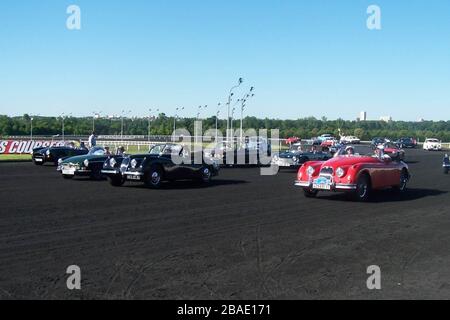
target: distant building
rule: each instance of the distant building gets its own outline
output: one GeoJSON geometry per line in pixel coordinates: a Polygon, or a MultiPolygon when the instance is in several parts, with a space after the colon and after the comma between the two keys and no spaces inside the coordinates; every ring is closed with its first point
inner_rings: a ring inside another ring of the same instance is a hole
{"type": "Polygon", "coordinates": [[[366,121],[367,119],[367,112],[365,111],[361,111],[360,113],[359,120],[362,121],[366,121]]]}
{"type": "Polygon", "coordinates": [[[416,121],[419,122],[425,122],[425,119],[424,118],[420,118],[416,121]]]}
{"type": "Polygon", "coordinates": [[[390,116],[384,116],[380,117],[380,120],[386,122],[390,122],[392,121],[392,117],[390,116]]]}

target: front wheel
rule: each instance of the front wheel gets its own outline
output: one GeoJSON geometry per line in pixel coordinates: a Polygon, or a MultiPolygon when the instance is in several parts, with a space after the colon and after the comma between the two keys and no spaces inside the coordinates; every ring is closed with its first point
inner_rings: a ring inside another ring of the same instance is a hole
{"type": "Polygon", "coordinates": [[[74,176],[72,175],[67,175],[63,174],[62,176],[63,178],[68,180],[73,179],[74,176]]]}
{"type": "Polygon", "coordinates": [[[93,171],[90,176],[90,179],[93,180],[101,180],[103,177],[102,173],[99,171],[93,170],[93,171]]]}
{"type": "Polygon", "coordinates": [[[209,183],[211,182],[211,178],[212,176],[211,171],[209,167],[206,167],[202,168],[200,173],[201,175],[201,181],[204,183],[209,183]]]}
{"type": "Polygon", "coordinates": [[[119,187],[123,185],[125,181],[121,176],[114,176],[109,178],[109,181],[112,186],[119,187]]]}
{"type": "Polygon", "coordinates": [[[162,180],[162,172],[160,168],[156,166],[153,166],[144,176],[144,182],[147,187],[154,188],[158,188],[161,186],[162,180]]]}
{"type": "Polygon", "coordinates": [[[317,190],[313,190],[308,188],[304,188],[303,191],[305,197],[310,198],[315,198],[317,196],[318,192],[317,190]]]}
{"type": "Polygon", "coordinates": [[[370,194],[370,187],[371,189],[369,177],[365,173],[358,178],[356,186],[356,190],[354,194],[354,199],[357,201],[364,202],[369,200],[370,194]]]}
{"type": "Polygon", "coordinates": [[[403,192],[405,191],[407,187],[407,183],[409,179],[409,177],[408,173],[404,170],[403,170],[400,177],[400,182],[398,186],[394,186],[393,189],[399,192],[403,192]]]}
{"type": "Polygon", "coordinates": [[[444,174],[448,174],[449,172],[449,168],[447,167],[443,169],[444,174]]]}

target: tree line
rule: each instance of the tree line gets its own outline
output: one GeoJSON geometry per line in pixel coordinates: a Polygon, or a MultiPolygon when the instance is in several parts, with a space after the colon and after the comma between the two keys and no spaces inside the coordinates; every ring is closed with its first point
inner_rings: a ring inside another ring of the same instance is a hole
{"type": "MultiPolygon", "coordinates": [[[[450,141],[450,121],[428,121],[418,122],[396,121],[389,122],[379,121],[352,121],[340,119],[334,120],[329,120],[325,118],[319,119],[311,117],[294,120],[286,120],[250,117],[246,117],[243,122],[244,129],[280,129],[280,137],[285,138],[294,136],[302,138],[308,138],[327,133],[339,136],[339,128],[342,135],[354,135],[363,140],[370,140],[374,137],[387,137],[391,138],[408,137],[413,137],[422,141],[426,138],[433,137],[446,142],[450,141]]],[[[31,121],[33,125],[33,135],[51,135],[62,134],[62,119],[57,117],[33,117],[33,122],[28,114],[18,117],[0,116],[0,135],[4,138],[10,136],[30,135],[31,121]]],[[[64,119],[64,130],[66,135],[89,135],[93,128],[93,117],[69,117],[64,119]]],[[[121,135],[122,123],[120,118],[111,119],[101,118],[95,120],[95,131],[97,135],[121,135]]],[[[151,135],[172,135],[174,119],[162,113],[150,121],[151,135]]],[[[148,118],[124,118],[124,135],[148,135],[148,118]]],[[[181,118],[176,121],[177,128],[184,128],[193,134],[195,118],[181,118]]],[[[216,119],[215,116],[202,120],[203,130],[215,129],[216,119]]],[[[218,128],[224,133],[226,129],[226,120],[218,118],[218,128]]],[[[240,120],[234,120],[233,126],[236,130],[240,127],[240,120]]]]}

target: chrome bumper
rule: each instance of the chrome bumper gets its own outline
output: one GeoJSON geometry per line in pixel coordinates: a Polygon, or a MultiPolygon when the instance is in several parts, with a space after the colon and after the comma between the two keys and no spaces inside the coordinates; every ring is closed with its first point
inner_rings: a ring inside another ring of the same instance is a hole
{"type": "Polygon", "coordinates": [[[106,170],[101,170],[101,173],[104,174],[120,174],[120,171],[118,170],[113,169],[110,169],[106,170]]]}
{"type": "Polygon", "coordinates": [[[123,174],[125,175],[140,176],[144,176],[144,173],[142,172],[133,172],[127,171],[123,174]]]}

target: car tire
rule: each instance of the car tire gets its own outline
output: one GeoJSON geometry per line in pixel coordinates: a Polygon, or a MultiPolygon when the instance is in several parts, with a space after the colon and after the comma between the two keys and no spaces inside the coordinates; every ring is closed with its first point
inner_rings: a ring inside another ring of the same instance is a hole
{"type": "Polygon", "coordinates": [[[90,179],[93,180],[101,180],[103,177],[104,176],[100,173],[102,172],[97,171],[93,171],[90,176],[90,179]]]}
{"type": "Polygon", "coordinates": [[[444,174],[448,174],[449,172],[449,168],[445,168],[443,169],[444,173],[444,174]]]}
{"type": "Polygon", "coordinates": [[[42,166],[43,164],[43,162],[37,162],[34,160],[33,159],[33,163],[38,166],[42,166]]]}
{"type": "Polygon", "coordinates": [[[208,167],[203,167],[200,171],[201,178],[200,176],[200,178],[203,183],[209,183],[211,182],[212,174],[211,169],[208,167]]]}
{"type": "Polygon", "coordinates": [[[147,187],[156,189],[160,187],[161,185],[163,176],[161,168],[158,166],[152,166],[148,172],[144,175],[144,182],[147,187]]]}
{"type": "Polygon", "coordinates": [[[393,189],[398,192],[405,192],[407,188],[407,183],[409,179],[409,176],[407,171],[405,170],[403,170],[400,177],[400,182],[398,186],[394,186],[393,189]]]}
{"type": "Polygon", "coordinates": [[[122,177],[111,177],[110,176],[109,181],[112,186],[119,187],[123,185],[125,181],[122,177]]]}
{"type": "Polygon", "coordinates": [[[308,188],[303,188],[303,192],[305,197],[308,198],[315,198],[317,196],[318,192],[317,190],[313,190],[308,188]]]}
{"type": "Polygon", "coordinates": [[[364,174],[360,175],[356,183],[356,189],[353,195],[353,197],[356,201],[363,202],[368,201],[370,197],[371,189],[370,179],[368,175],[367,174],[364,174]]]}
{"type": "Polygon", "coordinates": [[[62,176],[63,178],[68,180],[73,179],[74,176],[72,175],[67,175],[63,174],[62,176]]]}

